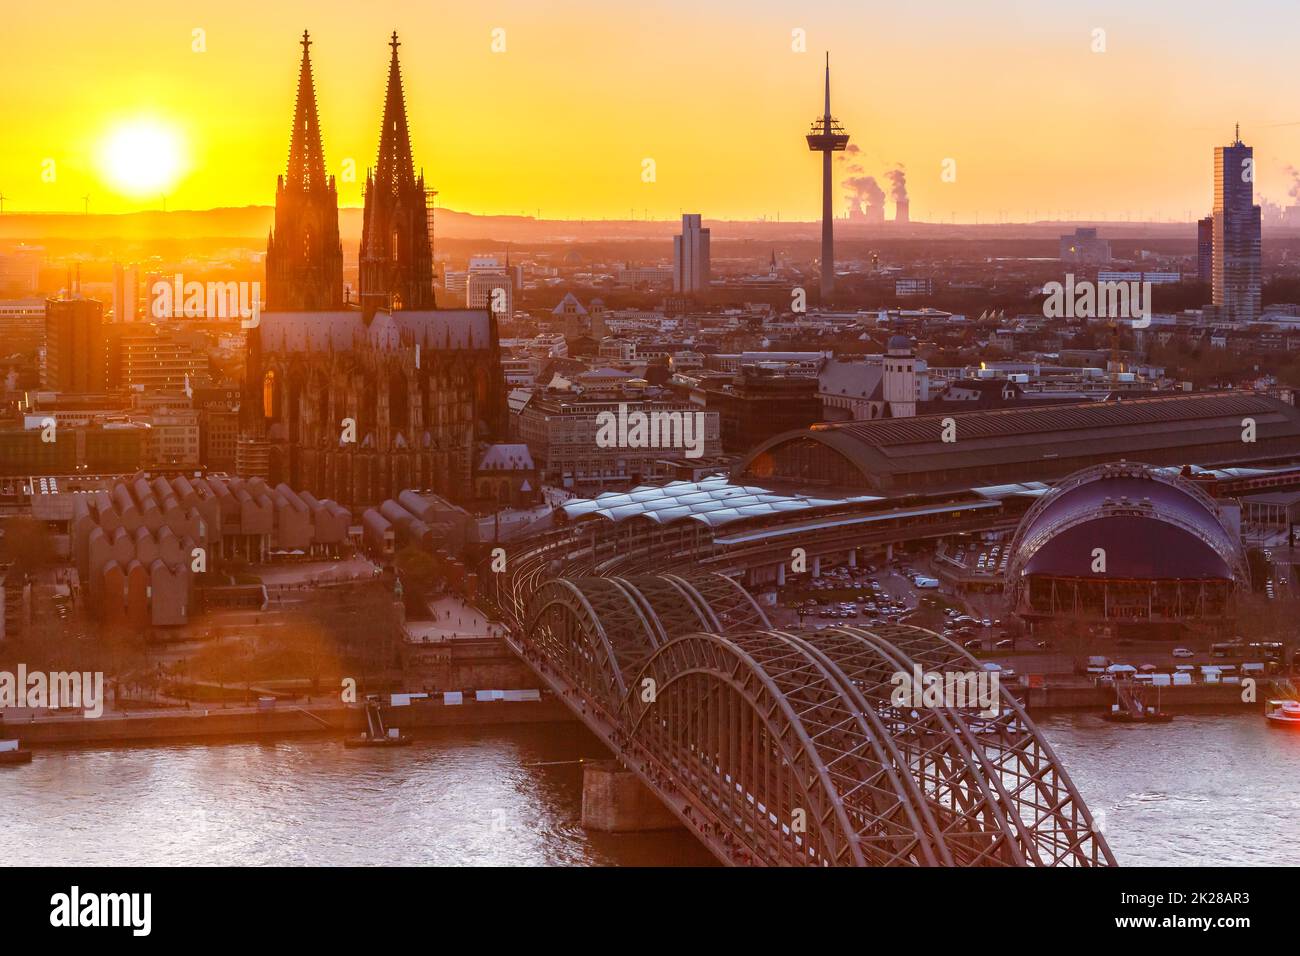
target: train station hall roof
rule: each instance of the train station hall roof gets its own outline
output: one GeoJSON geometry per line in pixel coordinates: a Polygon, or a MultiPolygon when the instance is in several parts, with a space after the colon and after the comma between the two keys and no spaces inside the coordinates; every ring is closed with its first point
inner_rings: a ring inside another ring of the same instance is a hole
{"type": "Polygon", "coordinates": [[[673,481],[661,486],[641,485],[627,492],[607,492],[590,499],[576,499],[560,506],[569,520],[601,518],[616,522],[636,517],[663,524],[685,519],[695,520],[710,527],[718,527],[738,520],[847,504],[872,502],[882,500],[879,496],[867,495],[841,496],[817,496],[777,492],[761,486],[736,484],[724,476],[713,476],[695,481],[673,481]]]}

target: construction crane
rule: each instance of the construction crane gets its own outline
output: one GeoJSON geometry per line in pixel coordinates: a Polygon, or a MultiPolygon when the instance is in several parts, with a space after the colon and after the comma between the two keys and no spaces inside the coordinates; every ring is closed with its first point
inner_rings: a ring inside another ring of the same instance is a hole
{"type": "Polygon", "coordinates": [[[438,190],[431,188],[425,188],[426,204],[426,227],[429,239],[431,251],[434,244],[435,222],[435,203],[438,190]]]}
{"type": "Polygon", "coordinates": [[[438,270],[434,256],[435,228],[435,203],[438,193],[436,189],[425,187],[426,211],[426,228],[429,242],[431,261],[431,265],[434,271],[436,284],[441,284],[442,280],[438,275],[438,270]]]}

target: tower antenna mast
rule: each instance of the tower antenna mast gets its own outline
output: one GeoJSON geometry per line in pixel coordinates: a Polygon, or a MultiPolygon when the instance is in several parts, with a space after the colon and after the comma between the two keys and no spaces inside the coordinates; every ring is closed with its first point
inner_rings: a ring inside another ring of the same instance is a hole
{"type": "Polygon", "coordinates": [[[832,153],[844,151],[849,143],[849,136],[831,113],[830,94],[829,52],[826,56],[823,115],[813,121],[806,139],[810,151],[822,153],[823,163],[822,192],[822,225],[820,299],[823,306],[829,302],[834,293],[834,278],[832,153]]]}

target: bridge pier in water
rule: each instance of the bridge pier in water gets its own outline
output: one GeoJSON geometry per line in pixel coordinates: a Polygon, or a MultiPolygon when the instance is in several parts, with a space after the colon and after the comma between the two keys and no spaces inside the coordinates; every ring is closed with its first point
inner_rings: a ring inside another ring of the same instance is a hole
{"type": "Polygon", "coordinates": [[[613,760],[584,763],[581,821],[585,828],[608,832],[636,832],[680,828],[680,822],[634,773],[613,760]]]}

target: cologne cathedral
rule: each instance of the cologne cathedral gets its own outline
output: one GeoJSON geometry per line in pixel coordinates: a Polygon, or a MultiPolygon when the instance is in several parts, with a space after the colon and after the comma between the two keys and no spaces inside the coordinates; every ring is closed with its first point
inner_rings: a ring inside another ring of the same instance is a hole
{"type": "Polygon", "coordinates": [[[489,311],[435,309],[432,249],[424,178],[415,173],[398,56],[398,39],[394,33],[377,162],[366,175],[358,296],[345,295],[335,179],[326,170],[309,53],[310,39],[305,33],[287,170],[277,183],[274,225],[266,246],[266,307],[248,334],[238,471],[246,477],[258,476],[349,505],[375,504],[410,488],[430,489],[454,502],[472,504],[475,466],[506,429],[505,391],[495,318],[489,311]]]}

